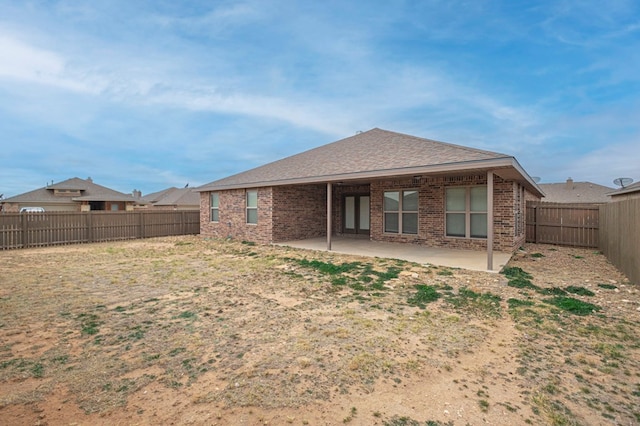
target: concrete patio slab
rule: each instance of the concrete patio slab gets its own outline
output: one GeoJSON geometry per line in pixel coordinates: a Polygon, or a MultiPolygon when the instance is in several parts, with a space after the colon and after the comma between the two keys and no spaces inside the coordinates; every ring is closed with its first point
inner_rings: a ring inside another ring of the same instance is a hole
{"type": "MultiPolygon", "coordinates": [[[[487,253],[483,251],[462,250],[426,247],[410,244],[377,242],[362,238],[340,237],[333,236],[332,241],[332,251],[338,253],[363,256],[399,259],[417,263],[489,272],[499,272],[501,268],[507,264],[511,257],[511,253],[493,252],[493,260],[494,270],[487,271],[487,253]]],[[[274,244],[296,248],[323,251],[327,251],[327,243],[325,237],[285,242],[274,244]]]]}

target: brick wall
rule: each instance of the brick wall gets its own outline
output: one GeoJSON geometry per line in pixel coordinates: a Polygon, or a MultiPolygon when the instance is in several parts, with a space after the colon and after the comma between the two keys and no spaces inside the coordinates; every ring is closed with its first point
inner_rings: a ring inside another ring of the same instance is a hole
{"type": "MultiPolygon", "coordinates": [[[[346,194],[365,194],[369,192],[371,197],[370,238],[377,241],[413,243],[433,247],[486,250],[486,239],[445,237],[445,188],[455,186],[486,185],[486,173],[474,175],[421,178],[417,181],[411,178],[374,181],[369,185],[341,186],[333,185],[333,233],[339,235],[342,231],[342,197],[346,194]],[[383,233],[383,191],[417,189],[419,193],[418,235],[396,235],[383,233]]],[[[216,238],[229,238],[266,243],[326,236],[326,184],[316,185],[288,186],[263,188],[258,189],[258,225],[246,224],[246,212],[245,189],[219,191],[219,223],[210,221],[210,193],[201,193],[201,235],[216,238]]],[[[528,195],[516,182],[504,180],[494,174],[494,250],[511,252],[523,244],[525,239],[524,212],[518,213],[528,195]],[[516,221],[522,222],[516,227],[516,221]]]]}
{"type": "Polygon", "coordinates": [[[285,186],[273,188],[273,242],[280,242],[326,236],[326,200],[327,196],[326,185],[304,185],[302,186],[285,186]]]}
{"type": "Polygon", "coordinates": [[[214,238],[231,238],[244,241],[251,241],[264,244],[272,243],[272,187],[258,189],[258,224],[246,224],[246,193],[245,189],[219,191],[219,222],[212,222],[210,210],[210,192],[201,192],[200,220],[201,224],[200,232],[202,236],[214,238]]]}
{"type": "MultiPolygon", "coordinates": [[[[442,247],[464,249],[486,250],[486,239],[463,238],[449,237],[445,236],[445,188],[456,186],[486,185],[486,174],[475,175],[422,178],[414,182],[413,178],[376,181],[371,183],[371,240],[412,243],[433,247],[442,247]],[[418,235],[399,235],[383,233],[383,191],[401,190],[417,189],[419,193],[418,235]]],[[[518,248],[524,240],[524,234],[515,236],[515,230],[516,210],[514,193],[517,189],[518,185],[511,181],[505,181],[494,174],[494,250],[510,252],[518,248]]]]}

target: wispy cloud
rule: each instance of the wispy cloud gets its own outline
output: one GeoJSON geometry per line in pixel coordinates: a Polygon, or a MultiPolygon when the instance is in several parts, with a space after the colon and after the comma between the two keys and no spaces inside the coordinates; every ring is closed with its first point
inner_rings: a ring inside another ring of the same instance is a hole
{"type": "MultiPolygon", "coordinates": [[[[103,159],[113,175],[153,174],[153,178],[130,178],[141,190],[144,179],[154,185],[172,178],[204,182],[374,127],[378,127],[513,154],[536,175],[564,175],[568,157],[588,159],[614,138],[621,146],[632,147],[639,130],[635,94],[640,84],[637,69],[640,64],[639,15],[635,2],[615,1],[605,8],[595,1],[542,2],[527,8],[515,7],[511,2],[411,1],[398,3],[314,2],[248,0],[240,2],[127,2],[116,0],[107,3],[47,2],[35,7],[28,4],[0,4],[0,92],[6,100],[0,103],[0,131],[14,142],[10,150],[18,177],[27,161],[47,173],[93,175],[103,159]],[[48,144],[64,148],[70,155],[48,154],[48,144]]],[[[574,161],[575,174],[586,172],[574,161]]],[[[614,151],[618,158],[624,158],[622,149],[614,151]]]]}

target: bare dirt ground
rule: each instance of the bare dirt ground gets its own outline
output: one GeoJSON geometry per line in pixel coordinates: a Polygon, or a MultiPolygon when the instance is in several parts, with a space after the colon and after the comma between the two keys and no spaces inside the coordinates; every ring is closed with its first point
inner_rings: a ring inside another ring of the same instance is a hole
{"type": "Polygon", "coordinates": [[[536,245],[526,246],[510,261],[508,275],[465,271],[404,262],[186,237],[134,241],[0,252],[0,425],[149,425],[153,424],[236,425],[393,425],[640,424],[640,293],[595,250],[536,245]]]}

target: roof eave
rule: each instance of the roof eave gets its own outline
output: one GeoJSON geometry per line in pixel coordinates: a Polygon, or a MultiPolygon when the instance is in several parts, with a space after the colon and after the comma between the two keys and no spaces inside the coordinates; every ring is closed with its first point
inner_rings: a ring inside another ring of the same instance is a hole
{"type": "Polygon", "coordinates": [[[489,169],[512,168],[519,174],[526,187],[541,195],[545,194],[512,156],[492,159],[467,161],[423,166],[358,172],[278,180],[242,183],[225,185],[208,184],[195,189],[196,192],[203,192],[276,186],[341,182],[353,180],[376,179],[391,177],[423,175],[449,173],[458,171],[462,172],[489,169]]]}

